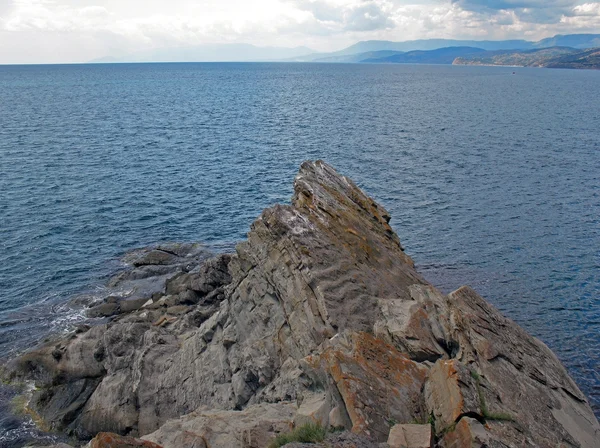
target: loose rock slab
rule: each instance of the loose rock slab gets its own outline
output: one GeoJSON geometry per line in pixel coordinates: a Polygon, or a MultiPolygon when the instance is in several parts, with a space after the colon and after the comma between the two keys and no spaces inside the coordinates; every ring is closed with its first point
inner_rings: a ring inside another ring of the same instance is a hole
{"type": "Polygon", "coordinates": [[[433,444],[434,440],[431,425],[407,424],[396,425],[391,429],[387,443],[390,448],[433,448],[433,444]]]}

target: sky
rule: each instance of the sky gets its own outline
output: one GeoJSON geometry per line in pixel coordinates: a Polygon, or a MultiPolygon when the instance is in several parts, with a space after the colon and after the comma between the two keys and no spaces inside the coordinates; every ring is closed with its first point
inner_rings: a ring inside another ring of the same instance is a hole
{"type": "Polygon", "coordinates": [[[185,47],[213,43],[247,43],[260,46],[309,47],[318,51],[338,50],[361,40],[377,39],[399,41],[428,38],[487,39],[518,39],[537,40],[557,34],[586,33],[600,33],[600,2],[579,0],[267,0],[0,0],[0,63],[34,63],[83,62],[107,56],[121,57],[128,54],[160,48],[185,47]]]}

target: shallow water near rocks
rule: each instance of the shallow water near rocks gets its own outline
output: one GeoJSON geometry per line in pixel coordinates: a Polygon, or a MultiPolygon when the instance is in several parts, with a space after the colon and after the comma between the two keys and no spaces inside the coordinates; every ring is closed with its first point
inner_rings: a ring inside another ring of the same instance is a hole
{"type": "Polygon", "coordinates": [[[350,177],[392,213],[392,225],[422,273],[445,292],[468,283],[511,318],[545,342],[558,354],[600,415],[600,107],[600,72],[522,69],[491,67],[295,64],[126,64],[122,65],[32,66],[0,66],[0,357],[12,356],[52,332],[64,331],[84,317],[66,304],[71,296],[85,292],[102,295],[107,277],[122,267],[118,257],[133,248],[166,241],[204,241],[216,251],[232,250],[262,209],[277,202],[290,202],[293,178],[302,160],[322,158],[350,177]]]}

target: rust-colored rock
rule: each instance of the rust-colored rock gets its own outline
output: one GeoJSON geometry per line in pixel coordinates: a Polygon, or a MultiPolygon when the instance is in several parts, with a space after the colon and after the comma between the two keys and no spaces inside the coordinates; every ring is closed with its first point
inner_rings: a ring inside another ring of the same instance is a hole
{"type": "Polygon", "coordinates": [[[489,445],[490,441],[490,437],[485,428],[480,422],[472,418],[464,417],[450,430],[445,434],[440,442],[440,448],[481,448],[489,445]]]}
{"type": "Polygon", "coordinates": [[[366,434],[379,441],[386,441],[390,428],[395,422],[408,423],[419,417],[425,418],[425,406],[420,393],[427,373],[427,368],[411,360],[387,343],[367,333],[353,333],[343,337],[336,337],[330,346],[320,356],[308,358],[309,364],[326,372],[341,397],[341,403],[350,419],[353,432],[366,434]]]}
{"type": "Polygon", "coordinates": [[[466,414],[481,414],[477,385],[468,368],[458,361],[454,360],[438,360],[430,371],[428,381],[425,387],[425,398],[429,411],[433,416],[437,433],[441,432],[456,423],[460,417],[466,414]]]}

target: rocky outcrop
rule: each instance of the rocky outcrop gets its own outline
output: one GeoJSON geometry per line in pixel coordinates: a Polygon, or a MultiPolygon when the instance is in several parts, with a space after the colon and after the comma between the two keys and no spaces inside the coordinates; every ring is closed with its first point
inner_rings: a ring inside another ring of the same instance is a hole
{"type": "Polygon", "coordinates": [[[596,447],[600,438],[600,428],[586,400],[553,353],[465,286],[445,297],[418,274],[390,225],[388,212],[325,162],[304,162],[296,179],[292,205],[279,205],[265,210],[252,226],[246,241],[238,245],[235,254],[218,256],[186,265],[185,254],[159,248],[132,256],[133,269],[120,274],[115,283],[156,278],[154,292],[125,298],[110,298],[90,308],[92,315],[105,316],[105,320],[27,353],[6,366],[7,375],[11,380],[34,379],[38,385],[29,406],[48,426],[86,440],[103,431],[143,438],[165,447],[264,447],[277,435],[309,422],[349,431],[367,444],[389,441],[391,427],[398,425],[430,425],[433,446],[548,447],[596,447]]]}

